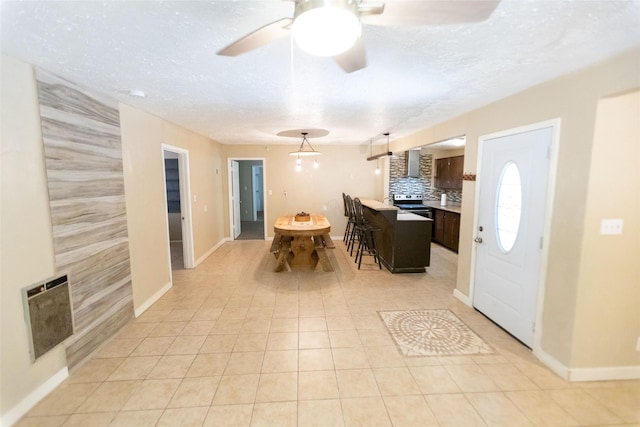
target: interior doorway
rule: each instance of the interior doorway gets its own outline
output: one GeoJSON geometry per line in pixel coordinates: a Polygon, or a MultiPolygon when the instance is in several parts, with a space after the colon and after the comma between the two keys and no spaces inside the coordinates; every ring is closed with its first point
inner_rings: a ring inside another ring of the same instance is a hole
{"type": "Polygon", "coordinates": [[[261,158],[229,158],[229,202],[230,234],[233,240],[264,240],[266,236],[265,226],[266,210],[266,204],[264,199],[265,189],[265,160],[261,158]]]}
{"type": "Polygon", "coordinates": [[[193,248],[193,240],[190,197],[189,168],[189,159],[187,150],[163,144],[162,148],[164,184],[165,190],[165,210],[167,221],[169,263],[171,270],[189,268],[194,268],[195,264],[193,248]]]}

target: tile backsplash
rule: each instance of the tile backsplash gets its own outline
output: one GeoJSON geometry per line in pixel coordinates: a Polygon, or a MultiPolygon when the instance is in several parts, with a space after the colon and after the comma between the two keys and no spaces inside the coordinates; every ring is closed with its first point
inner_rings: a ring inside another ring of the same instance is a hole
{"type": "Polygon", "coordinates": [[[443,192],[447,194],[447,200],[454,202],[461,203],[462,192],[458,190],[442,190],[434,187],[433,172],[433,166],[434,160],[432,154],[420,154],[419,161],[419,177],[408,177],[406,174],[406,152],[402,152],[393,155],[390,160],[390,174],[389,187],[390,197],[395,194],[422,194],[425,201],[439,201],[443,192]]]}

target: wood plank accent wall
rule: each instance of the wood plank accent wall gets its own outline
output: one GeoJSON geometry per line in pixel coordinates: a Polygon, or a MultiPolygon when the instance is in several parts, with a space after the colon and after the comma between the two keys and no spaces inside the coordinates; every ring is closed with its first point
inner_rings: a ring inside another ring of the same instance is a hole
{"type": "Polygon", "coordinates": [[[36,72],[53,233],[56,270],[69,273],[75,333],[65,344],[68,364],[71,369],[88,356],[132,318],[134,314],[130,267],[119,114],[117,102],[38,69],[36,72]]]}

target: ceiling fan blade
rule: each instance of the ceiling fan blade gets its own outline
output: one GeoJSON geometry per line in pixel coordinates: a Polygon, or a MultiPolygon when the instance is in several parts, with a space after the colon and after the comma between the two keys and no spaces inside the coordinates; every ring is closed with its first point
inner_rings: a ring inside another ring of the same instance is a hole
{"type": "Polygon", "coordinates": [[[366,52],[361,38],[358,38],[352,48],[341,54],[333,57],[336,62],[346,73],[350,73],[366,67],[366,52]]]}
{"type": "Polygon", "coordinates": [[[383,13],[385,5],[384,2],[379,2],[375,3],[371,2],[362,2],[357,5],[357,11],[360,17],[368,15],[372,15],[379,14],[383,13]]]}
{"type": "Polygon", "coordinates": [[[386,25],[430,25],[478,22],[488,19],[501,0],[429,0],[425,1],[409,0],[386,0],[383,14],[362,15],[361,20],[363,24],[386,25]]]}
{"type": "Polygon", "coordinates": [[[293,18],[283,18],[279,20],[266,25],[252,32],[227,46],[218,52],[217,55],[230,56],[237,56],[258,48],[279,39],[289,35],[293,18]]]}

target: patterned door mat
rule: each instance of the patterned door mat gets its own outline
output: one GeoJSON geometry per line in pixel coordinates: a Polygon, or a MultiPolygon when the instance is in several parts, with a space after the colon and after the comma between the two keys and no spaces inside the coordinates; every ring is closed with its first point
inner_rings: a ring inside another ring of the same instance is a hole
{"type": "Polygon", "coordinates": [[[438,310],[388,311],[378,312],[399,349],[404,356],[444,356],[486,354],[494,353],[492,349],[477,335],[456,316],[451,311],[444,309],[438,310]]]}

